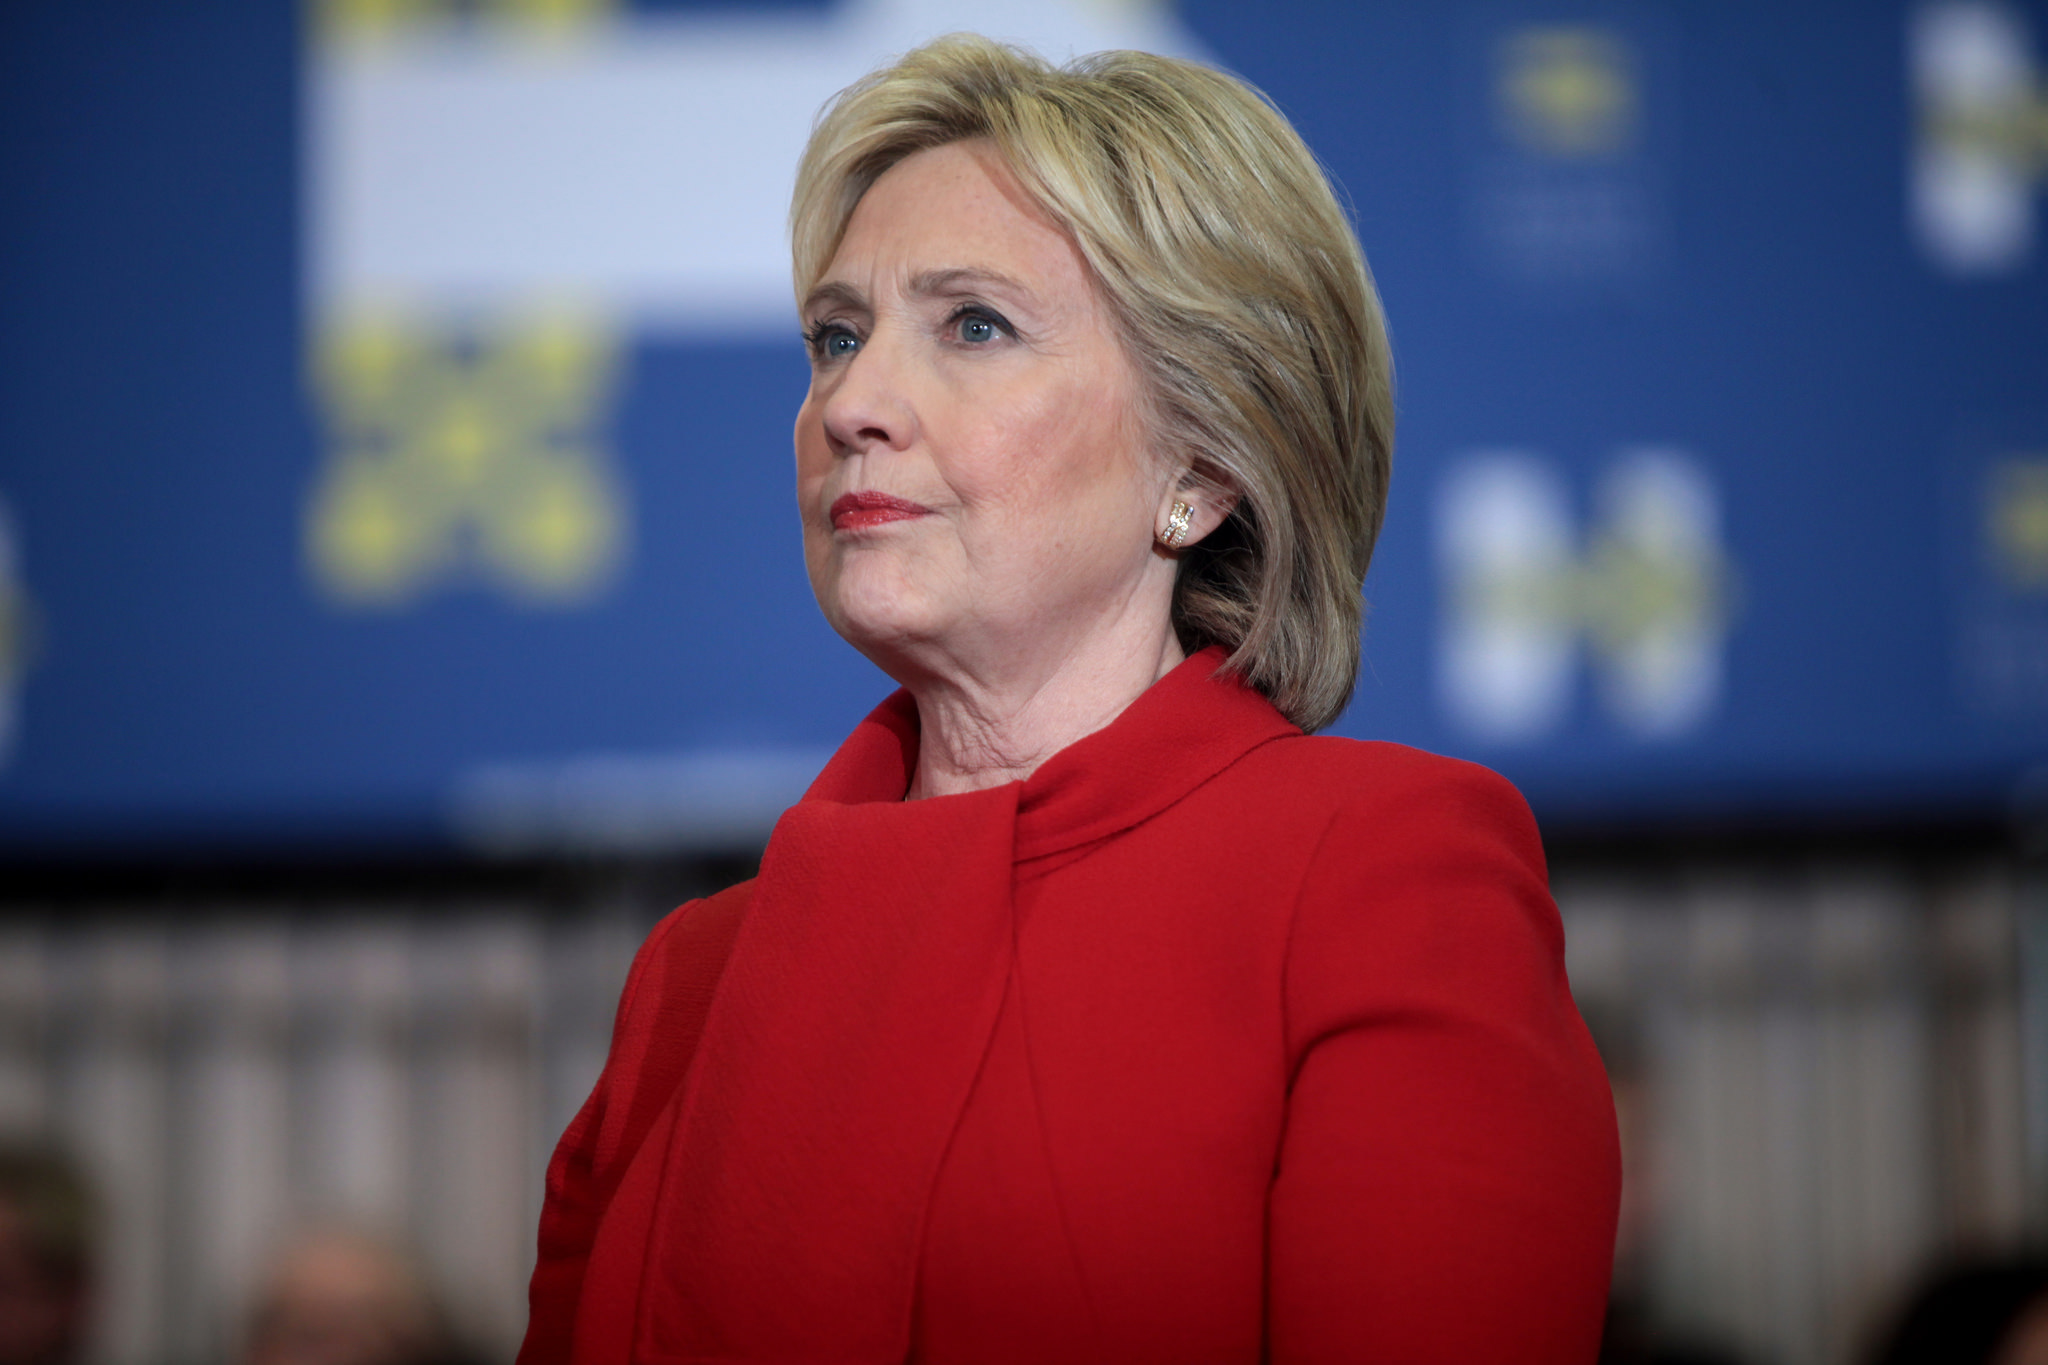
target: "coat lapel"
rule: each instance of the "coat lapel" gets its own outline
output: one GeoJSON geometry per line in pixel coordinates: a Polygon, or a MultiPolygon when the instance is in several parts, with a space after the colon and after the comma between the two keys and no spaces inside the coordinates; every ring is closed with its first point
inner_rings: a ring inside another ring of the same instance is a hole
{"type": "Polygon", "coordinates": [[[926,1203],[1000,1010],[1013,955],[1012,876],[1017,785],[933,801],[806,799],[779,822],[680,1103],[650,1230],[635,1331],[636,1358],[901,1362],[907,1354],[926,1203]]]}
{"type": "Polygon", "coordinates": [[[901,800],[917,758],[916,705],[901,691],[873,711],[776,828],[681,1090],[654,1128],[612,1206],[588,1275],[627,1289],[617,1300],[583,1301],[576,1359],[586,1362],[788,1362],[898,1365],[908,1356],[927,1204],[1002,1009],[1015,960],[1014,862],[1107,837],[1148,817],[1258,744],[1296,731],[1261,697],[1217,672],[1223,652],[1200,652],[1141,697],[1116,724],[1060,753],[1027,783],[910,804],[901,800]]]}

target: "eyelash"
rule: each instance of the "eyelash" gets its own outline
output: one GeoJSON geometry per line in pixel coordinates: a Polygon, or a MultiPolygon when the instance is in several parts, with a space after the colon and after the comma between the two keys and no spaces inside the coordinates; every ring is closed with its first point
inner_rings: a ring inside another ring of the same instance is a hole
{"type": "Polygon", "coordinates": [[[1000,334],[1014,338],[1015,331],[1011,324],[1002,315],[983,305],[967,304],[956,309],[947,319],[946,328],[950,336],[956,336],[961,323],[971,319],[986,322],[1000,334]]]}
{"type": "MultiPolygon", "coordinates": [[[[945,325],[947,333],[957,339],[957,331],[962,323],[971,319],[987,323],[1000,334],[1015,338],[1014,326],[1000,314],[983,305],[968,304],[958,307],[947,319],[945,325]]],[[[810,355],[817,360],[829,359],[824,349],[833,337],[843,334],[859,340],[858,334],[844,323],[836,320],[819,321],[803,331],[803,338],[810,355]]]]}
{"type": "Polygon", "coordinates": [[[856,334],[842,322],[828,320],[819,322],[805,330],[803,335],[808,351],[813,358],[819,360],[826,359],[823,348],[828,340],[835,335],[844,334],[858,338],[856,334]]]}

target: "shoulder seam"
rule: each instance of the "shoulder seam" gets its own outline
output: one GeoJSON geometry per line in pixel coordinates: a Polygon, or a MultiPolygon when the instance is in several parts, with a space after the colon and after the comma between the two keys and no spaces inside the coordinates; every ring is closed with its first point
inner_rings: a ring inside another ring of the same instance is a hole
{"type": "Polygon", "coordinates": [[[637,953],[623,985],[614,1028],[623,1023],[630,1011],[633,1000],[637,997],[646,970],[651,970],[653,961],[660,945],[681,922],[687,911],[704,903],[709,897],[698,897],[685,902],[663,917],[650,932],[637,953]]]}
{"type": "Polygon", "coordinates": [[[1350,807],[1349,801],[1338,803],[1325,818],[1324,823],[1299,871],[1291,902],[1283,938],[1279,978],[1279,1009],[1282,1070],[1286,1077],[1286,1090],[1291,1093],[1296,1077],[1296,1062],[1289,1056],[1291,1033],[1289,982],[1297,930],[1307,882],[1340,818],[1350,807]]]}

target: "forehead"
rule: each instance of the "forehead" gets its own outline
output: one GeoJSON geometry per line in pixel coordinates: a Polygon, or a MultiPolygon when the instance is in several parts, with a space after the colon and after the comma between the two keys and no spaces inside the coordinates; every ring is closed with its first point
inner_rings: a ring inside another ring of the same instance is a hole
{"type": "Polygon", "coordinates": [[[1033,289],[1050,293],[1092,295],[1092,280],[1073,237],[1032,200],[990,143],[976,141],[949,144],[914,153],[882,174],[859,201],[824,279],[829,281],[878,270],[983,270],[1006,275],[1033,289]]]}

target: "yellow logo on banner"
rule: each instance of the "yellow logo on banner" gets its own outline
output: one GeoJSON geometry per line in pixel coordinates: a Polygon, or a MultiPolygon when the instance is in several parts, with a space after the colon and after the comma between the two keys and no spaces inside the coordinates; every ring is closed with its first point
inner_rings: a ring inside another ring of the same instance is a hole
{"type": "Polygon", "coordinates": [[[1441,695],[1453,717],[1473,731],[1501,740],[1539,739],[1567,720],[1582,645],[1589,659],[1602,709],[1621,726],[1646,740],[1689,733],[1713,714],[1721,691],[1724,647],[1734,616],[1734,570],[1722,541],[1717,492],[1701,465],[1679,450],[1639,446],[1617,453],[1596,482],[1597,520],[1582,543],[1558,465],[1523,451],[1480,452],[1453,467],[1438,491],[1439,547],[1446,588],[1439,638],[1441,695]]]}
{"type": "Polygon", "coordinates": [[[2030,25],[2021,9],[1987,0],[1944,0],[1920,6],[1912,24],[1910,53],[1918,126],[1909,182],[1917,237],[1933,262],[1955,275],[1986,275],[2018,270],[2030,259],[2037,230],[2037,197],[2048,177],[2048,89],[2034,55],[2030,25]]]}
{"type": "Polygon", "coordinates": [[[1581,630],[1604,659],[1623,659],[1666,632],[1718,634],[1725,629],[1730,615],[1729,566],[1717,546],[1673,546],[1637,534],[1608,531],[1597,534],[1582,560],[1564,560],[1543,570],[1461,575],[1454,588],[1457,609],[1468,618],[1509,621],[1520,627],[1568,634],[1581,630]]]}
{"type": "Polygon", "coordinates": [[[1582,564],[1565,588],[1596,650],[1607,660],[1621,660],[1664,633],[1673,631],[1719,634],[1725,630],[1731,615],[1730,566],[1717,544],[1678,545],[1633,531],[1619,532],[1609,529],[1597,533],[1582,564]]]}
{"type": "Polygon", "coordinates": [[[415,330],[388,322],[360,321],[331,325],[316,342],[316,384],[335,448],[308,508],[307,549],[316,580],[335,601],[356,606],[398,606],[440,581],[479,574],[536,606],[587,602],[610,583],[626,539],[621,490],[594,431],[611,397],[615,346],[601,328],[557,317],[465,336],[415,330]]]}
{"type": "Polygon", "coordinates": [[[314,0],[317,27],[324,40],[347,42],[373,41],[424,25],[470,18],[501,28],[540,34],[569,33],[617,11],[620,0],[314,0]]]}
{"type": "Polygon", "coordinates": [[[1498,95],[1507,131],[1533,151],[1569,158],[1608,155],[1627,150],[1636,138],[1640,104],[1630,49],[1618,34],[1592,27],[1551,27],[1522,30],[1509,37],[1502,47],[1498,95]]]}
{"type": "Polygon", "coordinates": [[[1986,522],[1993,559],[2001,577],[2009,586],[2026,591],[2048,591],[2048,454],[2035,454],[2008,459],[1993,469],[1988,490],[1986,522]]]}
{"type": "Polygon", "coordinates": [[[1937,147],[1956,156],[1980,158],[2023,182],[2038,182],[2048,170],[2048,88],[2023,78],[1972,99],[1977,92],[1968,88],[1955,92],[1939,86],[1921,102],[1921,135],[1937,147]]]}

